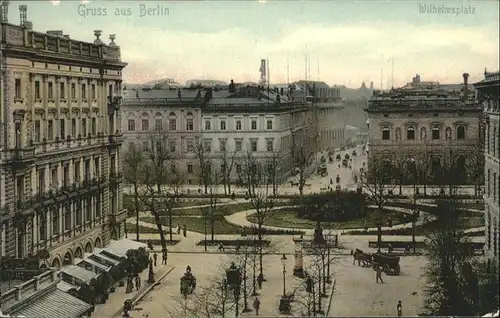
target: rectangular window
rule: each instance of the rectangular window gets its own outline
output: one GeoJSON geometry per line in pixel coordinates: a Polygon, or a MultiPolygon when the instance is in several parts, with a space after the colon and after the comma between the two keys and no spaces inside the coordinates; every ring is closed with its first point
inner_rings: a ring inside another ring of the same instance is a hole
{"type": "Polygon", "coordinates": [[[71,98],[72,100],[76,100],[76,85],[75,83],[71,83],[71,98]]]}
{"type": "Polygon", "coordinates": [[[76,120],[74,117],[71,121],[71,133],[72,137],[76,137],[77,135],[77,125],[76,120]]]}
{"type": "Polygon", "coordinates": [[[15,81],[15,97],[16,99],[20,99],[22,98],[21,83],[21,79],[16,78],[15,81]]]}
{"type": "Polygon", "coordinates": [[[174,131],[176,130],[176,119],[170,119],[169,122],[169,130],[174,131]]]}
{"type": "Polygon", "coordinates": [[[135,120],[133,119],[129,119],[128,122],[128,131],[135,131],[135,120]]]}
{"type": "Polygon", "coordinates": [[[53,189],[57,188],[58,184],[58,171],[55,167],[51,169],[51,186],[53,189]]]}
{"type": "Polygon", "coordinates": [[[193,165],[192,164],[188,164],[187,167],[187,172],[190,174],[192,174],[194,170],[193,167],[193,165]]]}
{"type": "Polygon", "coordinates": [[[60,138],[63,139],[65,138],[65,119],[60,119],[60,123],[59,127],[60,133],[60,138]]]}
{"type": "Polygon", "coordinates": [[[273,141],[274,140],[270,139],[266,141],[266,148],[268,152],[272,152],[274,149],[273,145],[273,141]]]}
{"type": "Polygon", "coordinates": [[[272,130],[273,128],[273,124],[272,120],[267,120],[266,126],[267,124],[267,130],[272,130]]]}
{"type": "Polygon", "coordinates": [[[224,120],[223,119],[220,123],[220,130],[225,131],[226,129],[226,121],[224,120]]]}
{"type": "Polygon", "coordinates": [[[74,181],[76,182],[80,182],[80,161],[74,161],[74,181]]]}
{"type": "Polygon", "coordinates": [[[86,84],[81,84],[81,99],[84,101],[88,100],[87,99],[87,97],[86,84]]]}
{"type": "Polygon", "coordinates": [[[235,151],[242,151],[242,142],[241,140],[237,140],[236,142],[235,140],[235,151]]]}
{"type": "Polygon", "coordinates": [[[91,132],[93,136],[97,135],[97,120],[96,118],[92,118],[91,121],[91,132]]]}
{"type": "Polygon", "coordinates": [[[211,130],[211,122],[208,120],[206,120],[205,123],[205,130],[207,130],[207,131],[211,130]]]}
{"type": "Polygon", "coordinates": [[[162,129],[163,127],[162,128],[163,122],[162,124],[162,119],[155,119],[155,129],[156,131],[160,131],[164,130],[162,129]]]}
{"type": "Polygon", "coordinates": [[[257,142],[256,140],[252,140],[251,143],[251,148],[252,152],[256,152],[257,150],[257,142]]]}
{"type": "Polygon", "coordinates": [[[91,87],[92,100],[96,100],[97,98],[96,89],[96,85],[94,84],[92,84],[91,87]]]}
{"type": "Polygon", "coordinates": [[[170,140],[169,142],[169,146],[170,152],[176,152],[176,141],[174,140],[170,140]]]}
{"type": "Polygon", "coordinates": [[[60,99],[64,99],[65,97],[65,84],[66,83],[62,82],[60,84],[60,99]]]}
{"type": "Polygon", "coordinates": [[[48,98],[49,100],[53,100],[54,99],[53,94],[54,96],[53,84],[52,82],[48,82],[48,98]]]}
{"type": "Polygon", "coordinates": [[[435,140],[439,140],[440,138],[440,129],[436,127],[435,126],[432,130],[432,139],[435,140]]]}
{"type": "Polygon", "coordinates": [[[235,169],[238,174],[242,172],[242,168],[241,164],[236,164],[235,167],[235,169]]]}
{"type": "Polygon", "coordinates": [[[251,123],[251,130],[257,130],[257,122],[256,120],[252,120],[251,123]]]}
{"type": "Polygon", "coordinates": [[[35,99],[41,99],[41,85],[40,81],[35,81],[35,99]]]}
{"type": "Polygon", "coordinates": [[[220,144],[220,151],[226,151],[227,140],[225,139],[221,139],[219,140],[220,144]]]}
{"type": "Polygon", "coordinates": [[[87,135],[87,123],[86,119],[82,119],[82,137],[88,136],[87,135]]]}
{"type": "Polygon", "coordinates": [[[48,141],[52,141],[53,140],[53,136],[54,132],[53,122],[52,120],[48,120],[47,123],[47,139],[48,141]]]}
{"type": "Polygon", "coordinates": [[[242,128],[242,124],[241,120],[237,120],[236,123],[236,130],[241,130],[242,128]]]}
{"type": "Polygon", "coordinates": [[[382,134],[382,139],[385,140],[389,140],[390,138],[390,131],[387,127],[387,129],[383,129],[382,134]]]}
{"type": "Polygon", "coordinates": [[[45,174],[44,170],[38,170],[38,186],[37,193],[40,194],[44,193],[45,191],[45,174]]]}
{"type": "Polygon", "coordinates": [[[55,236],[59,234],[59,210],[57,209],[53,209],[51,210],[52,218],[52,235],[55,236]]]}
{"type": "Polygon", "coordinates": [[[207,152],[211,152],[211,140],[205,140],[204,145],[204,151],[207,152]]]}
{"type": "Polygon", "coordinates": [[[68,186],[69,188],[69,167],[68,165],[64,165],[63,170],[63,186],[67,188],[68,186]]]}
{"type": "Polygon", "coordinates": [[[34,141],[38,143],[40,142],[41,138],[41,124],[40,120],[36,120],[34,126],[34,141]]]}
{"type": "Polygon", "coordinates": [[[194,127],[193,124],[193,120],[191,119],[187,119],[186,122],[186,130],[191,131],[193,131],[194,127]]]}
{"type": "Polygon", "coordinates": [[[149,120],[145,119],[144,118],[141,122],[141,130],[143,131],[145,131],[149,130],[149,120]]]}

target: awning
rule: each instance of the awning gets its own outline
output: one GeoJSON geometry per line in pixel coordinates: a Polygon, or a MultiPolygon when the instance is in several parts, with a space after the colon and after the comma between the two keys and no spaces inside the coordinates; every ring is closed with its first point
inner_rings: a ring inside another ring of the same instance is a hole
{"type": "Polygon", "coordinates": [[[85,268],[88,266],[86,265],[87,264],[89,265],[98,269],[98,271],[103,272],[108,272],[111,267],[99,263],[89,258],[85,258],[80,262],[76,265],[84,268],[85,268]],[[86,264],[83,264],[80,266],[79,264],[81,263],[86,263],[86,264]]]}
{"type": "Polygon", "coordinates": [[[95,273],[87,270],[78,266],[72,265],[67,265],[69,266],[65,266],[61,269],[60,273],[66,274],[79,280],[83,283],[86,283],[93,279],[98,277],[98,274],[95,273]]]}
{"type": "Polygon", "coordinates": [[[27,303],[27,305],[22,307],[14,312],[8,313],[12,316],[18,316],[20,315],[28,317],[56,317],[75,318],[80,317],[89,311],[93,306],[58,289],[55,289],[39,298],[35,298],[33,301],[27,303]]]}
{"type": "Polygon", "coordinates": [[[114,266],[120,264],[120,261],[117,260],[106,256],[101,253],[102,251],[101,249],[95,248],[94,250],[94,254],[88,256],[88,258],[107,266],[114,266]]]}
{"type": "Polygon", "coordinates": [[[141,248],[147,248],[147,244],[145,244],[124,238],[117,241],[113,240],[111,240],[108,246],[103,249],[105,251],[112,254],[117,256],[126,258],[126,252],[131,249],[135,250],[141,248]]]}

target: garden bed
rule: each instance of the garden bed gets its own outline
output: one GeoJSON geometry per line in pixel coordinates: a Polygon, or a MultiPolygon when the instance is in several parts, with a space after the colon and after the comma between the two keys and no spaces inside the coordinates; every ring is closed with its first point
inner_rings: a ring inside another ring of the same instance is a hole
{"type": "MultiPolygon", "coordinates": [[[[235,204],[229,204],[219,202],[216,206],[215,216],[223,216],[230,215],[235,213],[253,209],[252,204],[248,202],[235,204]]],[[[205,213],[210,213],[210,206],[205,208],[178,209],[174,209],[172,212],[172,216],[201,216],[205,213]]],[[[274,202],[274,206],[287,206],[292,205],[288,202],[282,202],[274,202]]]]}
{"type": "MultiPolygon", "coordinates": [[[[199,217],[180,217],[176,216],[172,218],[173,223],[173,227],[186,225],[187,230],[200,233],[211,233],[211,223],[199,217]]],[[[255,234],[257,229],[254,227],[243,227],[232,224],[226,221],[224,217],[217,217],[214,222],[214,234],[218,235],[222,234],[226,235],[233,234],[241,234],[244,232],[250,235],[255,234]]],[[[269,229],[262,229],[262,234],[269,235],[298,235],[305,233],[302,231],[275,230],[269,229]]],[[[153,223],[155,222],[153,217],[144,217],[139,220],[146,222],[153,223]]],[[[168,218],[162,218],[163,225],[168,226],[168,218]]]]}
{"type": "MultiPolygon", "coordinates": [[[[482,209],[478,209],[481,205],[473,203],[463,203],[459,204],[459,208],[465,209],[464,210],[459,211],[462,216],[474,217],[479,215],[483,215],[484,205],[482,209]],[[466,209],[471,209],[480,210],[482,211],[470,211],[466,209]]],[[[419,204],[415,205],[418,209],[420,211],[436,215],[440,212],[439,207],[419,204]]],[[[410,202],[390,202],[385,205],[387,207],[397,207],[407,209],[411,211],[415,208],[414,204],[410,202]]]]}
{"type": "Polygon", "coordinates": [[[270,241],[268,240],[264,240],[260,241],[256,240],[255,241],[251,240],[240,239],[242,240],[213,240],[215,241],[208,240],[204,240],[200,241],[195,245],[200,246],[204,246],[206,241],[207,246],[219,246],[219,244],[221,244],[225,247],[232,247],[241,246],[239,247],[248,246],[257,246],[261,245],[266,247],[270,245],[270,241]]]}
{"type": "MultiPolygon", "coordinates": [[[[158,234],[159,232],[157,228],[148,227],[141,225],[139,225],[139,233],[150,234],[158,234]]],[[[136,224],[130,223],[126,223],[127,234],[128,233],[136,233],[136,224]]],[[[162,231],[166,234],[169,234],[169,231],[167,230],[162,231]]]]}
{"type": "MultiPolygon", "coordinates": [[[[147,244],[150,243],[154,246],[161,246],[161,240],[159,239],[140,239],[139,242],[147,244]]],[[[166,240],[166,245],[169,246],[173,246],[179,243],[181,241],[179,240],[174,240],[170,241],[167,237],[166,240]]]]}
{"type": "MultiPolygon", "coordinates": [[[[289,208],[285,210],[278,210],[272,214],[268,220],[263,225],[287,228],[299,228],[303,229],[308,228],[312,229],[316,225],[316,221],[297,217],[298,208],[294,209],[289,208]]],[[[366,214],[364,217],[350,220],[345,222],[321,222],[322,227],[326,229],[352,229],[368,227],[375,227],[378,223],[379,214],[378,209],[366,208],[366,214]]],[[[402,212],[390,210],[384,210],[382,213],[382,217],[384,222],[391,218],[393,225],[399,224],[407,222],[411,222],[411,215],[402,212]]],[[[248,222],[249,221],[256,224],[258,221],[256,214],[252,214],[247,217],[248,222]]]]}

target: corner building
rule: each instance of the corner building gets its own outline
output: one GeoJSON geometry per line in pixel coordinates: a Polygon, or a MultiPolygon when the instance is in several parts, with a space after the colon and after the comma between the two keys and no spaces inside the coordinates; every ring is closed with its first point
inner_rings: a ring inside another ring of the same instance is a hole
{"type": "Polygon", "coordinates": [[[94,31],[95,41],[91,43],[74,40],[60,31],[49,31],[45,33],[33,31],[31,22],[26,21],[27,9],[25,5],[20,6],[21,24],[17,25],[8,23],[5,4],[2,8],[1,35],[1,122],[0,139],[1,155],[0,159],[1,185],[1,255],[21,259],[31,255],[50,255],[48,260],[39,259],[41,266],[52,266],[57,268],[72,263],[75,258],[82,258],[84,253],[105,245],[111,240],[123,236],[126,211],[122,207],[122,184],[120,114],[122,70],[127,64],[120,60],[120,49],[114,42],[114,35],[110,35],[111,44],[105,45],[100,39],[101,31],[94,31]]]}
{"type": "Polygon", "coordinates": [[[486,254],[490,259],[499,260],[499,248],[500,242],[499,231],[500,213],[499,215],[500,195],[500,111],[499,105],[500,103],[500,72],[489,73],[485,71],[484,80],[474,85],[476,88],[478,101],[483,105],[486,118],[486,134],[484,151],[485,159],[485,190],[484,194],[485,208],[485,227],[486,241],[485,248],[486,254]]]}

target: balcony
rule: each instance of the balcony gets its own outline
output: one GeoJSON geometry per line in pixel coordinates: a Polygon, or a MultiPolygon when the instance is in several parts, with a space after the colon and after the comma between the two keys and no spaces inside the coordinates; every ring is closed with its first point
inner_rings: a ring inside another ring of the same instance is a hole
{"type": "Polygon", "coordinates": [[[23,148],[8,149],[4,150],[4,156],[3,160],[4,160],[9,163],[19,165],[28,165],[34,163],[35,159],[36,159],[35,154],[35,147],[31,146],[23,148]]]}

